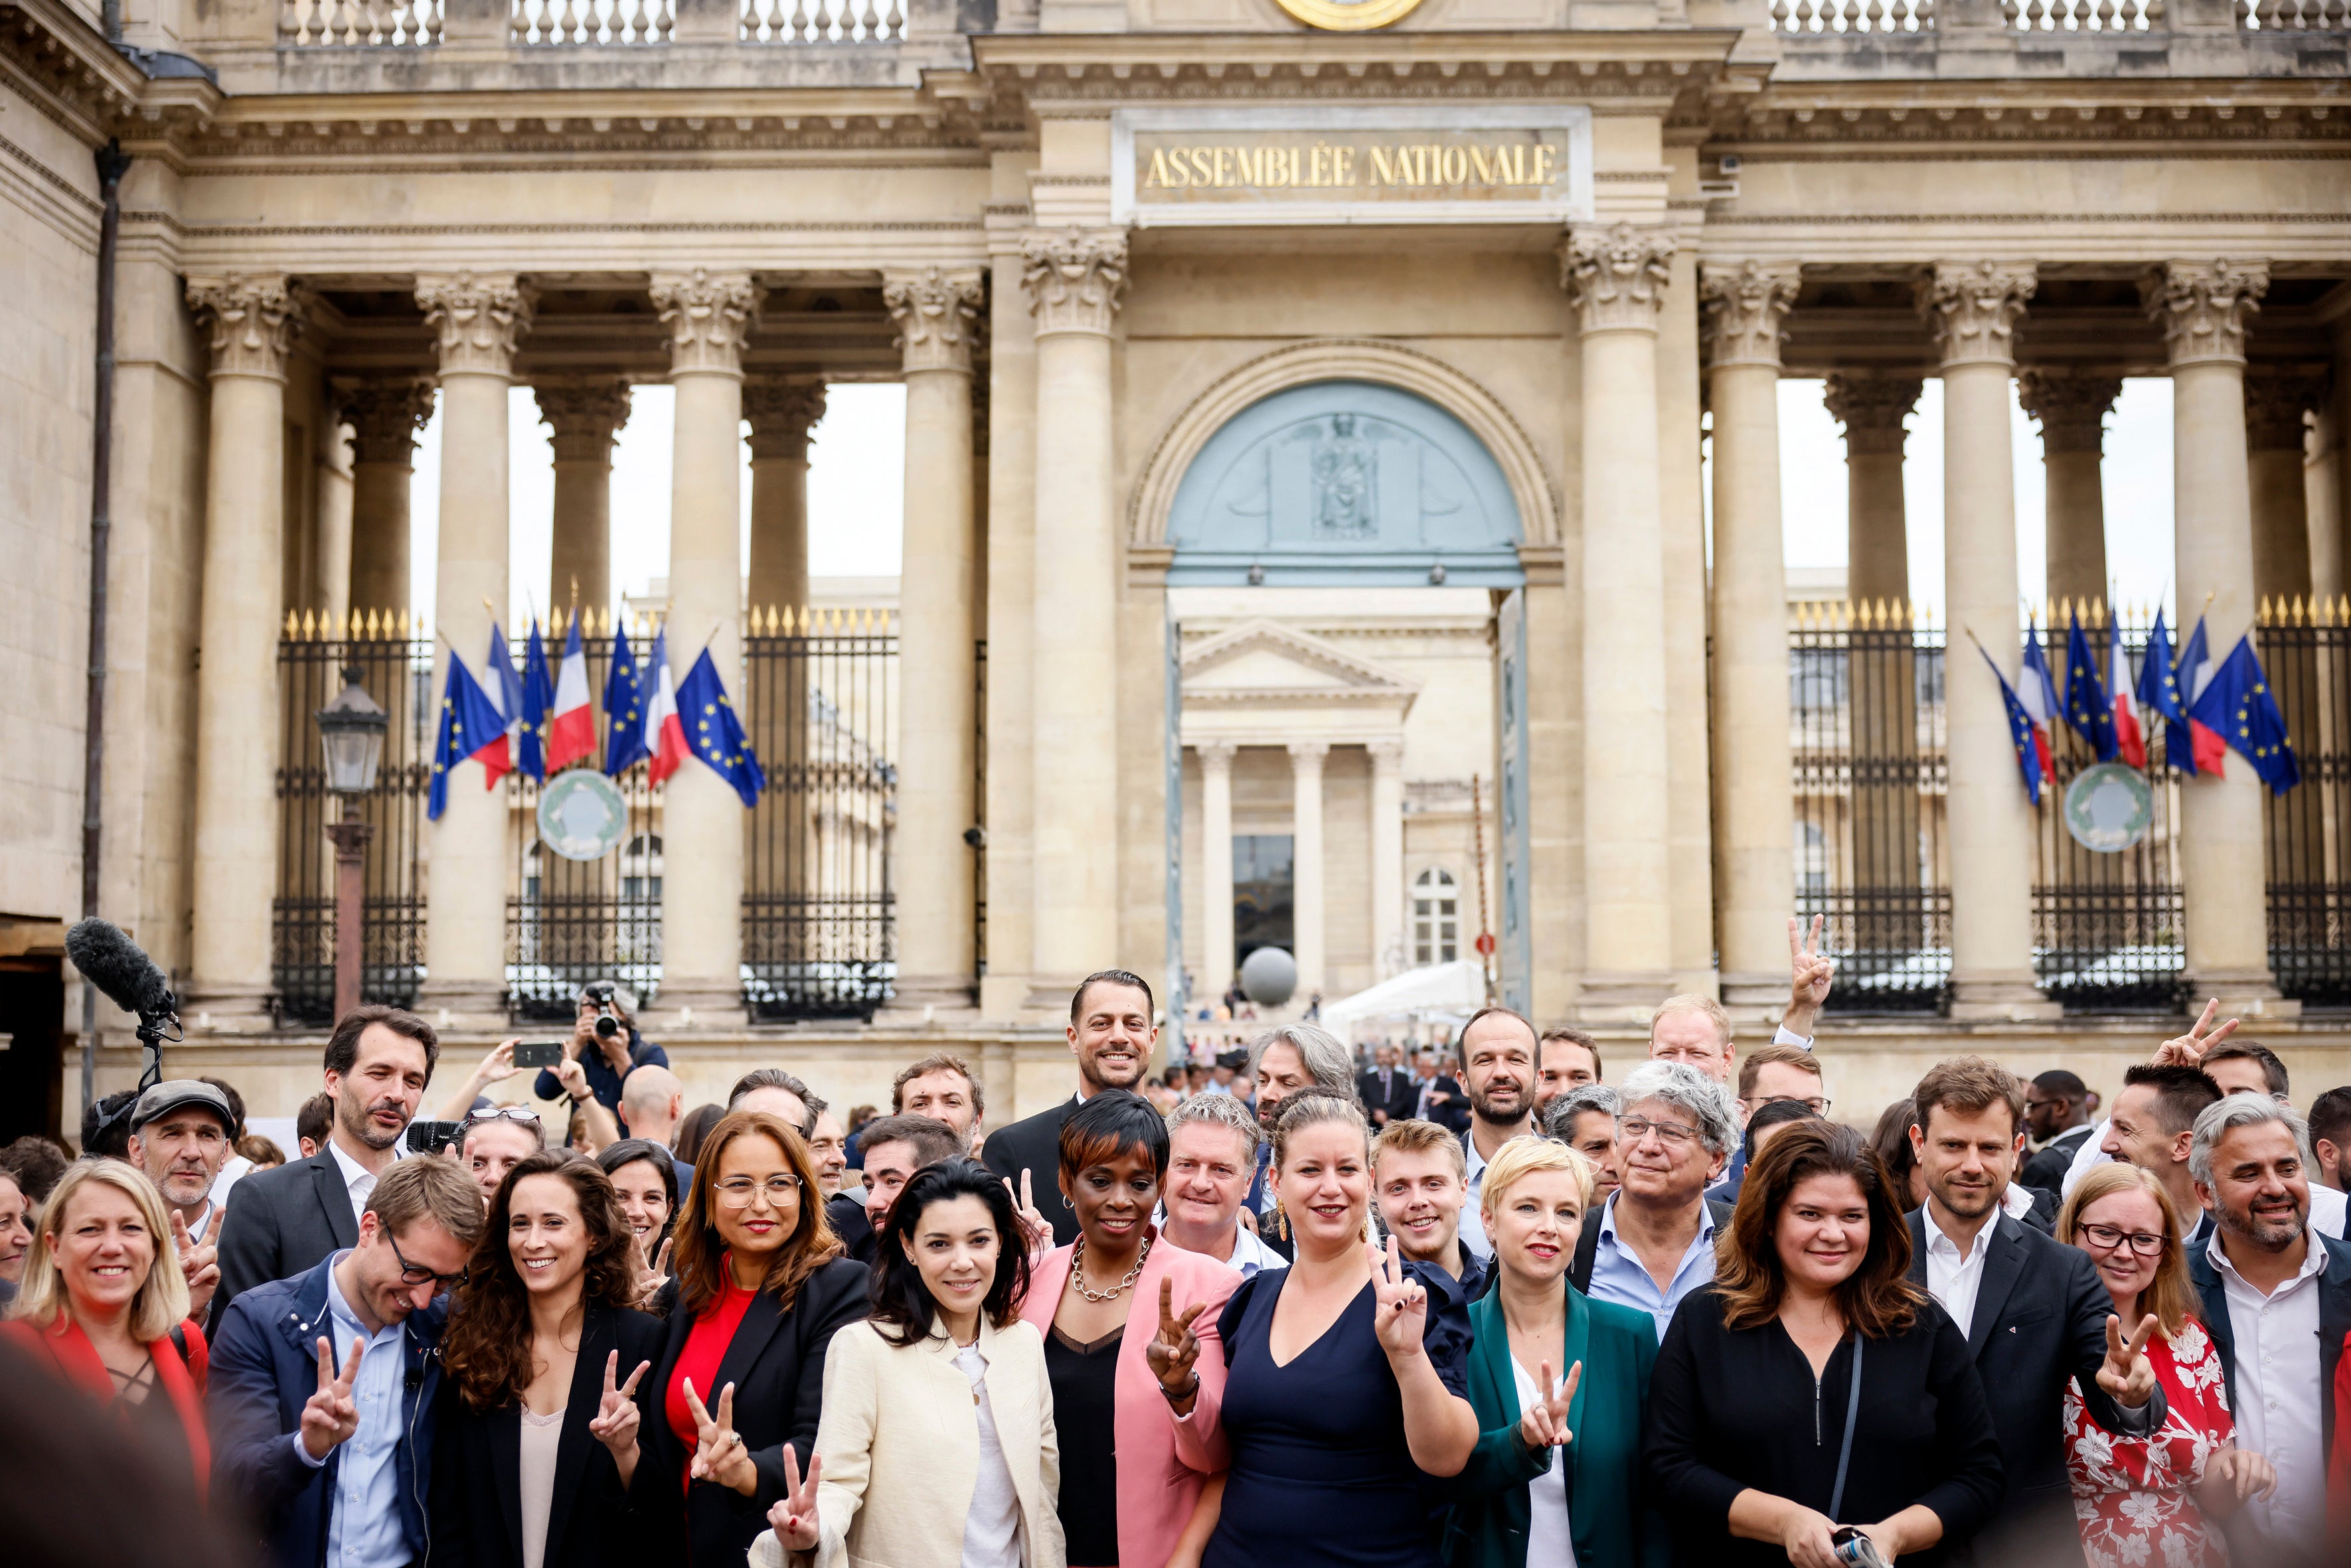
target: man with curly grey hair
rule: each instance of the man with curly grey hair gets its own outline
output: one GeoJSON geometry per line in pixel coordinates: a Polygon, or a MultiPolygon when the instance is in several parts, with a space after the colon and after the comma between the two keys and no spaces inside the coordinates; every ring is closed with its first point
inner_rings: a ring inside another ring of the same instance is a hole
{"type": "Polygon", "coordinates": [[[1268,1175],[1271,1153],[1270,1136],[1282,1102],[1288,1095],[1311,1085],[1327,1088],[1353,1098],[1355,1092],[1353,1052],[1333,1035],[1311,1023],[1280,1025],[1261,1034],[1249,1043],[1249,1073],[1257,1086],[1256,1112],[1267,1138],[1257,1153],[1248,1199],[1251,1211],[1262,1217],[1270,1213],[1273,1204],[1268,1175]]]}
{"type": "Polygon", "coordinates": [[[1620,1187],[1583,1226],[1571,1278],[1593,1298],[1635,1308],[1651,1316],[1661,1342],[1679,1301],[1714,1279],[1714,1237],[1729,1221],[1729,1206],[1706,1198],[1705,1190],[1719,1175],[1740,1134],[1737,1106],[1728,1087],[1698,1068],[1679,1061],[1652,1061],[1631,1071],[1618,1090],[1622,1109],[1617,1121],[1616,1151],[1620,1187]]]}

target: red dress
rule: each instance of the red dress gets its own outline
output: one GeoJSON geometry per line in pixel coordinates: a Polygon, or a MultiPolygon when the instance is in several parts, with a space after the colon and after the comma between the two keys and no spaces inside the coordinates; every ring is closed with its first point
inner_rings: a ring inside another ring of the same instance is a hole
{"type": "Polygon", "coordinates": [[[2090,1419],[2077,1388],[2069,1381],[2065,1395],[2069,1471],[2075,1511],[2089,1568],[2224,1568],[2230,1560],[2224,1540],[2201,1511],[2194,1495],[2210,1457],[2234,1439],[2221,1360],[2202,1323],[2191,1318],[2176,1339],[2157,1334],[2146,1350],[2170,1407],[2165,1424],[2147,1438],[2127,1438],[2109,1433],[2090,1419]]]}

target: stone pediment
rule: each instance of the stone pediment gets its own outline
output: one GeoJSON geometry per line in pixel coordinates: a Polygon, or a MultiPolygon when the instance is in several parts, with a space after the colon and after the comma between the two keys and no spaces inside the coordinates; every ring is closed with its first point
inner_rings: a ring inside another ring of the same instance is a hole
{"type": "Polygon", "coordinates": [[[1409,675],[1349,652],[1332,643],[1271,620],[1254,620],[1216,635],[1186,651],[1182,659],[1183,695],[1187,706],[1203,703],[1231,704],[1338,705],[1391,708],[1400,715],[1419,693],[1421,683],[1409,675]]]}

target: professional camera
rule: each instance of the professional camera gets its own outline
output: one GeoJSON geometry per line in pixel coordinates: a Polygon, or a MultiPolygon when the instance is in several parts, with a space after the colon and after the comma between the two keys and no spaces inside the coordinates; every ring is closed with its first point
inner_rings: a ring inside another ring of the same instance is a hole
{"type": "Polygon", "coordinates": [[[583,989],[583,997],[596,1006],[596,1015],[593,1025],[594,1031],[600,1039],[610,1040],[622,1036],[626,1029],[614,1006],[614,985],[607,980],[589,983],[583,989]]]}

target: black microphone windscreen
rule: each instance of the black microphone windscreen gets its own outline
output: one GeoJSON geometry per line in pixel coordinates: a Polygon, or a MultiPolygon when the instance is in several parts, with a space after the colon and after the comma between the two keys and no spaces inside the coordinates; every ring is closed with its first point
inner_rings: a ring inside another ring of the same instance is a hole
{"type": "Polygon", "coordinates": [[[78,922],[68,930],[65,943],[68,955],[83,976],[122,1009],[143,1016],[169,1012],[174,1004],[167,977],[123,931],[105,920],[91,918],[78,922]]]}

